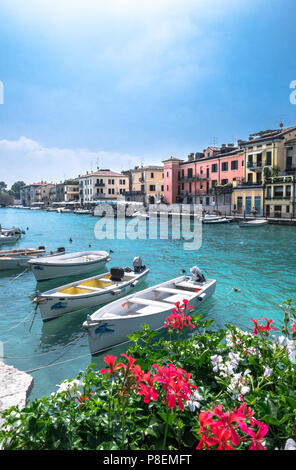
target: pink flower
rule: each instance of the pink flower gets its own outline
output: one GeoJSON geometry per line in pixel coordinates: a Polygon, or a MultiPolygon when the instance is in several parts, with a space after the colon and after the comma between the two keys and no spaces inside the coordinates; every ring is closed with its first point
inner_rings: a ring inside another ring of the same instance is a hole
{"type": "Polygon", "coordinates": [[[101,370],[101,374],[106,373],[110,376],[111,375],[115,375],[117,369],[118,369],[124,366],[122,363],[119,364],[115,366],[115,362],[117,358],[117,356],[109,355],[105,357],[104,356],[104,360],[110,368],[109,369],[107,368],[101,370]]]}
{"type": "Polygon", "coordinates": [[[255,432],[251,429],[247,427],[246,423],[241,423],[240,427],[242,431],[249,435],[252,439],[251,446],[250,444],[249,450],[265,450],[264,446],[262,444],[268,431],[268,427],[265,423],[257,421],[256,419],[253,419],[254,423],[258,426],[258,428],[257,432],[255,432]]]}

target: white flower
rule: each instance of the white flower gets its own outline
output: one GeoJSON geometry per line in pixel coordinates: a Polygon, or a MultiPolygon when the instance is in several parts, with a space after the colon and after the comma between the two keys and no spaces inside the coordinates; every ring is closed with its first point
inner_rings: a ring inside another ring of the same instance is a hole
{"type": "Polygon", "coordinates": [[[62,393],[67,392],[71,395],[70,396],[80,395],[80,392],[77,390],[81,383],[79,380],[75,379],[71,381],[67,381],[63,382],[59,385],[56,385],[59,387],[57,391],[57,393],[62,393]]]}
{"type": "Polygon", "coordinates": [[[238,364],[241,359],[240,355],[236,353],[232,352],[229,353],[229,358],[232,363],[238,364]]]}
{"type": "Polygon", "coordinates": [[[267,378],[271,375],[272,375],[273,371],[274,370],[269,367],[270,366],[265,366],[263,375],[266,379],[267,378]]]}
{"type": "Polygon", "coordinates": [[[296,450],[296,442],[292,439],[288,439],[286,442],[284,450],[296,450]]]}
{"type": "Polygon", "coordinates": [[[219,367],[223,362],[223,360],[222,356],[218,355],[215,355],[210,357],[212,363],[214,367],[213,366],[213,371],[216,372],[218,371],[219,367]]]}
{"type": "Polygon", "coordinates": [[[190,410],[190,411],[194,412],[196,407],[198,410],[200,407],[200,403],[198,402],[202,399],[198,391],[196,389],[195,392],[190,396],[188,401],[186,401],[186,406],[188,406],[190,410]]]}

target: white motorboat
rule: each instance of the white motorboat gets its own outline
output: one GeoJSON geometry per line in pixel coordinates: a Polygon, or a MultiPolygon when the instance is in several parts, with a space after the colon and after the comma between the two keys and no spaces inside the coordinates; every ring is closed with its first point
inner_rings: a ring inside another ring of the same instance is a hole
{"type": "Polygon", "coordinates": [[[92,214],[92,210],[84,209],[78,209],[73,211],[75,212],[73,213],[78,214],[92,214]]]}
{"type": "Polygon", "coordinates": [[[232,222],[232,219],[227,218],[227,217],[212,215],[206,214],[202,219],[202,223],[205,224],[215,224],[228,223],[232,222]]]}
{"type": "Polygon", "coordinates": [[[256,227],[260,227],[265,225],[269,222],[267,220],[263,219],[253,219],[255,220],[244,221],[240,222],[239,225],[242,228],[256,227]]]}
{"type": "Polygon", "coordinates": [[[45,322],[62,316],[70,312],[76,311],[81,309],[95,307],[111,301],[117,299],[132,290],[141,282],[145,279],[149,271],[149,269],[142,265],[141,258],[135,258],[133,269],[128,267],[124,268],[111,268],[110,272],[78,281],[38,294],[34,300],[39,306],[42,319],[45,322]],[[138,261],[140,259],[140,266],[138,261]]]}
{"type": "Polygon", "coordinates": [[[13,243],[17,241],[21,238],[21,231],[20,233],[19,229],[12,229],[8,230],[5,229],[0,231],[0,245],[2,244],[13,243]]]}
{"type": "Polygon", "coordinates": [[[166,319],[170,314],[176,301],[183,303],[184,298],[188,300],[190,306],[196,307],[199,302],[203,302],[207,299],[214,293],[216,285],[216,280],[207,280],[201,275],[196,275],[196,271],[200,272],[199,268],[195,267],[191,269],[192,277],[184,275],[122,298],[102,307],[91,315],[87,315],[87,319],[83,324],[83,328],[87,331],[90,350],[92,356],[96,354],[128,340],[128,335],[140,329],[143,324],[147,324],[152,330],[157,330],[162,328],[166,319]]]}
{"type": "Polygon", "coordinates": [[[37,281],[47,280],[52,279],[82,274],[88,272],[93,272],[102,268],[105,266],[106,262],[110,261],[109,253],[102,251],[84,251],[61,255],[54,258],[50,257],[45,257],[41,259],[31,260],[28,262],[31,267],[37,281]]]}
{"type": "Polygon", "coordinates": [[[46,252],[45,247],[41,246],[37,248],[25,248],[17,250],[4,250],[0,251],[0,271],[6,270],[10,270],[22,268],[28,266],[28,262],[30,259],[34,259],[46,256],[56,256],[64,253],[65,249],[63,248],[58,248],[57,251],[51,252],[46,252]]]}

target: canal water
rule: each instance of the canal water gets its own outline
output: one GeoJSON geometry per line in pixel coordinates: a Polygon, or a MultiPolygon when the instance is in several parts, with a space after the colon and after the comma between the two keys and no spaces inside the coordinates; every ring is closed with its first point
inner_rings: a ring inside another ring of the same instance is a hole
{"type": "MultiPolygon", "coordinates": [[[[0,208],[0,224],[4,227],[18,226],[27,231],[15,245],[4,245],[2,249],[45,246],[47,250],[54,250],[62,246],[69,252],[88,250],[112,250],[111,260],[105,267],[132,265],[133,256],[141,256],[150,271],[146,281],[139,286],[139,290],[181,275],[182,268],[188,272],[191,266],[198,265],[207,277],[217,279],[216,293],[204,304],[200,304],[198,311],[205,318],[215,320],[214,327],[219,328],[229,322],[251,332],[251,318],[255,319],[265,317],[274,319],[276,328],[280,329],[282,314],[279,304],[292,297],[296,302],[296,228],[292,226],[266,225],[259,228],[243,229],[236,223],[202,226],[202,243],[199,250],[185,250],[183,239],[115,239],[97,240],[94,235],[94,227],[99,218],[88,215],[0,208]]],[[[79,339],[83,332],[82,324],[88,314],[96,309],[78,311],[44,324],[38,312],[32,325],[33,314],[26,321],[15,328],[34,308],[33,300],[37,289],[41,292],[68,282],[74,278],[37,283],[32,273],[29,269],[26,273],[11,271],[0,272],[0,340],[3,344],[4,362],[24,371],[33,371],[34,386],[30,399],[47,395],[55,391],[59,382],[67,378],[73,378],[90,363],[94,363],[97,369],[103,365],[103,355],[92,358],[89,353],[87,335],[79,339]],[[55,361],[63,364],[50,366],[55,361]]],[[[127,345],[114,348],[111,353],[117,355],[126,350],[127,345]]]]}

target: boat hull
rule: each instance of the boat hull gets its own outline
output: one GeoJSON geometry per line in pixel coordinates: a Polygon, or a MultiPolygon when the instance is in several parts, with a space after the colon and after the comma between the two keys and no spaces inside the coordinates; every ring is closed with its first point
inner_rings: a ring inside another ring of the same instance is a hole
{"type": "Polygon", "coordinates": [[[100,258],[86,262],[79,261],[79,256],[76,260],[73,256],[73,261],[69,262],[60,262],[60,260],[55,261],[51,262],[34,260],[30,260],[29,263],[32,269],[32,271],[37,281],[41,281],[53,279],[63,277],[74,276],[86,273],[94,272],[104,268],[106,263],[111,260],[107,252],[101,252],[106,254],[100,257],[100,258]]]}
{"type": "MultiPolygon", "coordinates": [[[[171,311],[174,307],[174,304],[168,302],[168,309],[159,313],[136,316],[130,318],[126,318],[123,316],[120,318],[117,317],[113,319],[111,314],[110,318],[94,319],[93,322],[84,322],[83,325],[88,334],[88,339],[90,352],[93,356],[124,342],[128,341],[128,335],[129,335],[141,329],[142,325],[147,324],[151,330],[157,330],[163,328],[166,318],[170,315],[171,311]]],[[[215,281],[210,283],[208,288],[202,291],[205,295],[202,300],[198,300],[197,294],[194,299],[189,300],[189,304],[195,309],[200,302],[204,302],[206,300],[214,293],[216,285],[215,281]]],[[[128,302],[128,298],[123,297],[121,307],[122,307],[128,302]]],[[[141,295],[151,290],[151,288],[141,291],[141,295]]],[[[112,305],[119,302],[115,302],[108,305],[112,310],[112,305]]]]}
{"type": "MultiPolygon", "coordinates": [[[[60,293],[53,296],[45,293],[41,294],[38,302],[42,319],[45,322],[61,317],[68,313],[82,309],[95,307],[114,301],[127,294],[135,288],[137,284],[143,281],[149,273],[149,269],[147,269],[134,279],[121,286],[115,285],[114,289],[110,289],[109,291],[93,293],[86,295],[64,296],[60,293]]],[[[78,281],[80,282],[87,281],[88,279],[78,281]]],[[[72,284],[67,285],[71,286],[72,284]]]]}

